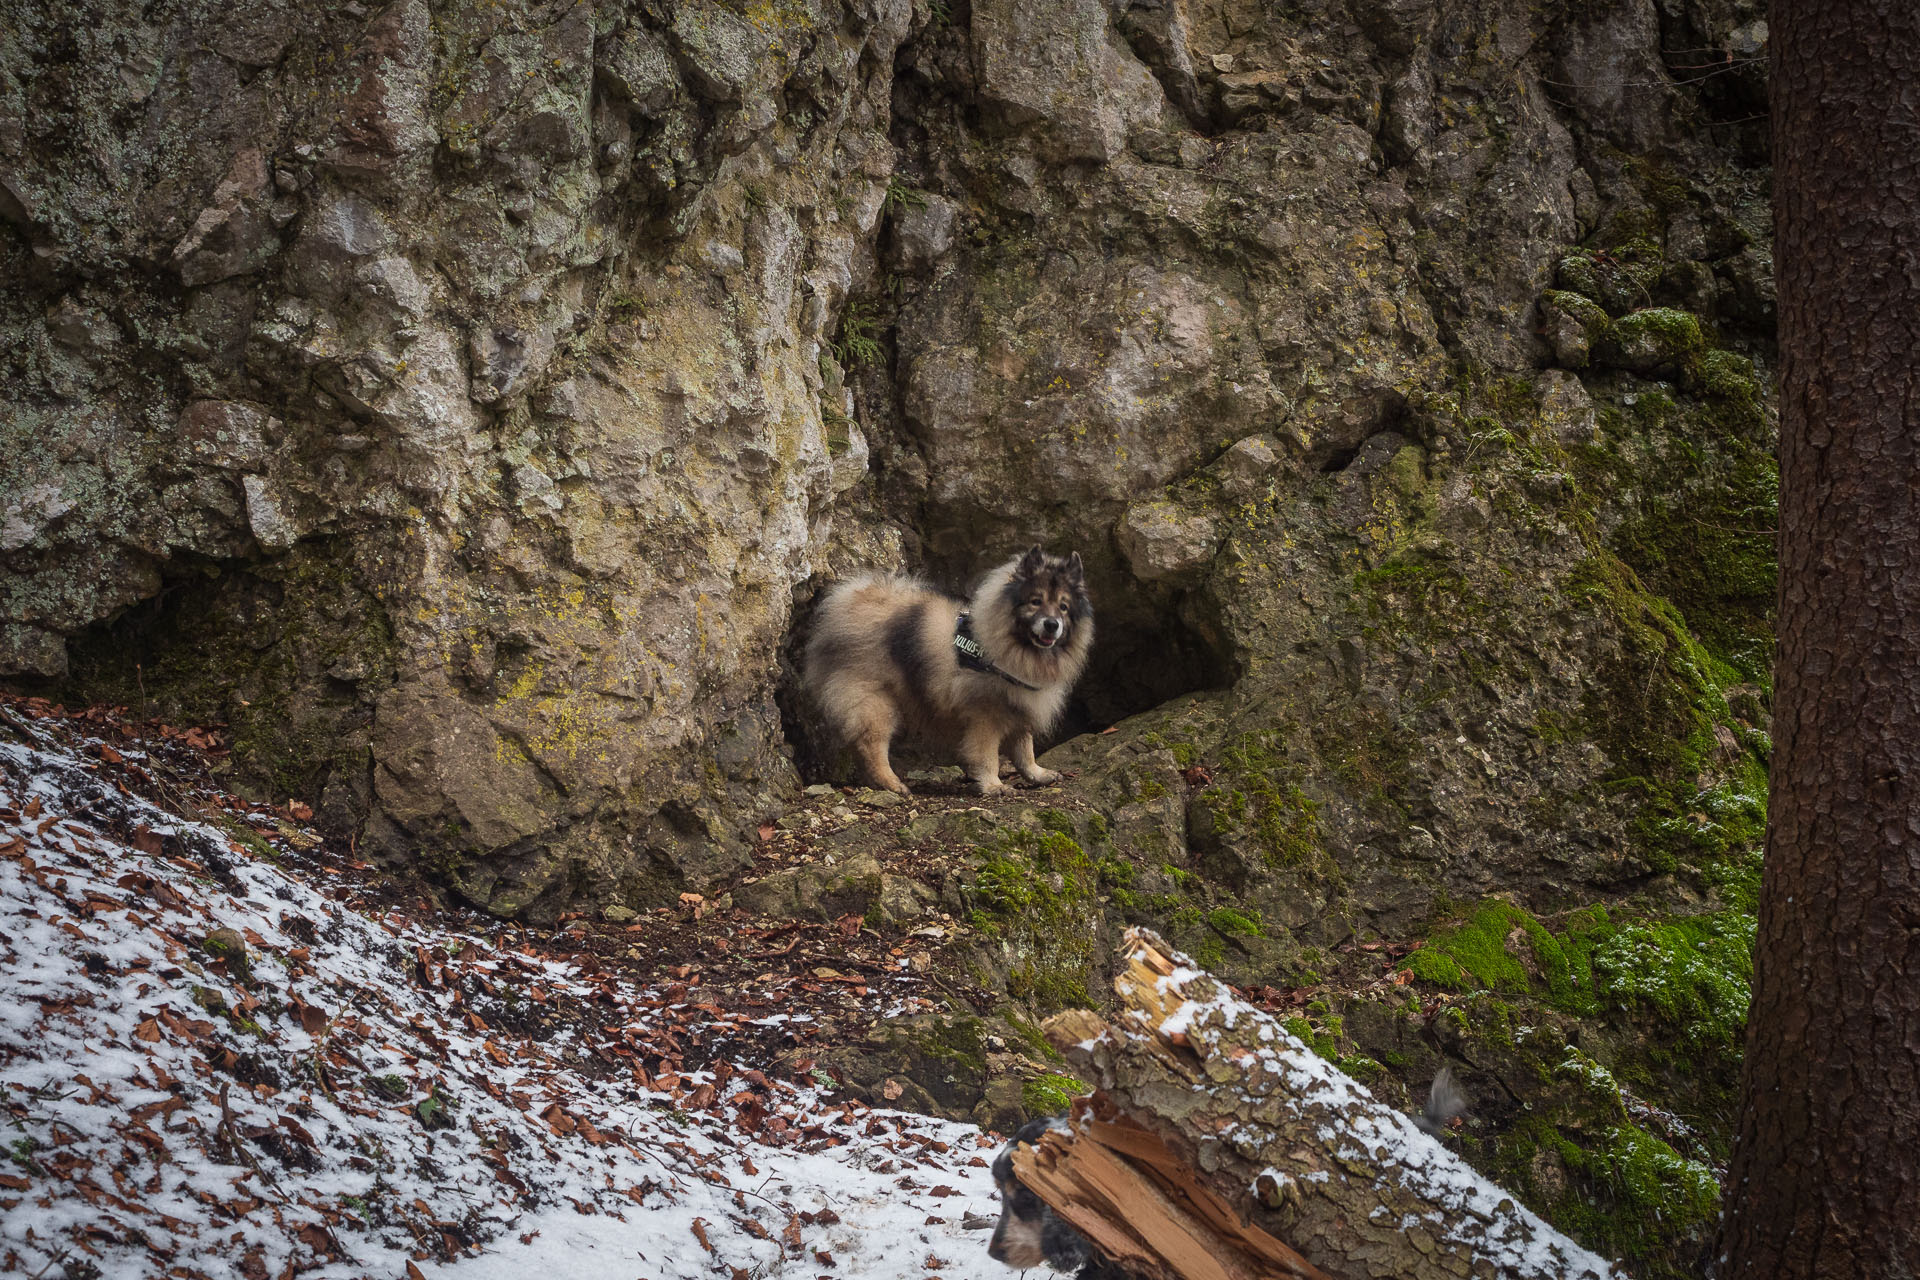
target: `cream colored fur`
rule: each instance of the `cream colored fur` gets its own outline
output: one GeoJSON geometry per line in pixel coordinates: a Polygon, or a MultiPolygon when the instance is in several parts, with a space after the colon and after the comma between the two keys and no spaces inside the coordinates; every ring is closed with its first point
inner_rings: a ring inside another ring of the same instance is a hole
{"type": "Polygon", "coordinates": [[[1085,668],[1093,634],[1091,615],[1075,620],[1054,649],[1042,650],[1020,643],[1007,591],[1023,561],[1019,556],[986,575],[970,603],[975,635],[991,662],[1036,689],[1023,689],[995,675],[962,668],[952,642],[961,603],[912,578],[873,574],[837,584],[822,598],[803,660],[803,679],[830,726],[854,750],[871,784],[906,795],[909,791],[890,766],[890,744],[897,735],[908,733],[937,746],[951,746],[978,792],[989,795],[1006,789],[999,779],[999,755],[1005,749],[1022,777],[1034,785],[1055,782],[1059,775],[1035,762],[1033,737],[1057,724],[1072,685],[1085,668]]]}

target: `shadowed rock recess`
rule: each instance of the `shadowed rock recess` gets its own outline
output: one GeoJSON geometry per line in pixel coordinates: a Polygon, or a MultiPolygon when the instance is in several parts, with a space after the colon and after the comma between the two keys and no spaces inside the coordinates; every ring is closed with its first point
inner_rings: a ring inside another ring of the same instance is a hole
{"type": "Polygon", "coordinates": [[[233,785],[311,803],[324,830],[493,912],[549,921],[566,908],[644,907],[741,883],[772,830],[807,836],[800,858],[874,857],[850,906],[876,925],[930,918],[955,978],[988,995],[928,1031],[926,1105],[1003,1107],[957,1045],[1103,993],[1117,928],[1141,921],[1271,1003],[1313,1046],[1394,1099],[1450,1059],[1477,1107],[1456,1140],[1467,1156],[1589,1245],[1653,1275],[1693,1275],[1716,1210],[1746,989],[1765,774],[1776,516],[1762,0],[1479,0],[670,0],[473,4],[101,3],[17,11],[0,65],[0,675],[27,689],[229,726],[233,785]],[[1068,728],[1048,762],[1078,772],[1062,790],[979,804],[939,790],[890,825],[801,800],[790,644],[818,585],[863,564],[912,567],[953,588],[1035,540],[1085,556],[1102,636],[1068,728]]]}

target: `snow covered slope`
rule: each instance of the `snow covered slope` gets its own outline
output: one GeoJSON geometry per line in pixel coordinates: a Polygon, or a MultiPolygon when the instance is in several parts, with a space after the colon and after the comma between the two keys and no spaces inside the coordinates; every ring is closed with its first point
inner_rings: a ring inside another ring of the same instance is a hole
{"type": "Polygon", "coordinates": [[[691,1277],[1010,1277],[987,1257],[979,1219],[998,1212],[986,1166],[995,1140],[970,1127],[828,1101],[812,1081],[772,1078],[772,1064],[745,1060],[681,1072],[663,1049],[705,1018],[732,1018],[683,982],[636,986],[594,966],[563,963],[499,922],[394,909],[352,865],[329,861],[302,827],[163,766],[194,750],[177,731],[143,743],[92,736],[85,721],[14,707],[0,726],[0,1093],[8,1114],[0,1172],[0,1273],[73,1277],[522,1277],[544,1271],[573,1280],[691,1277]]]}

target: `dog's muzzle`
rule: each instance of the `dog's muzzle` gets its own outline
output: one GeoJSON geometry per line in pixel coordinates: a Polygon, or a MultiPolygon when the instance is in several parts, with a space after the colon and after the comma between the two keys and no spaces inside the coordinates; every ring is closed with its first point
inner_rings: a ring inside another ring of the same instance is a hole
{"type": "Polygon", "coordinates": [[[1065,629],[1064,625],[1059,619],[1050,617],[1039,620],[1032,630],[1037,643],[1044,647],[1050,647],[1060,639],[1065,629]]]}
{"type": "Polygon", "coordinates": [[[1013,1268],[1022,1270],[1039,1266],[1045,1261],[1042,1239],[1042,1222],[1018,1218],[1011,1211],[1004,1209],[988,1247],[989,1256],[996,1261],[1013,1268]]]}

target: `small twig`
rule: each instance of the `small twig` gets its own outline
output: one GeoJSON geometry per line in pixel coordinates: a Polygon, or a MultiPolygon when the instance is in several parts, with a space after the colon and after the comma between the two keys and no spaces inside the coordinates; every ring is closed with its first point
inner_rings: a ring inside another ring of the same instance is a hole
{"type": "Polygon", "coordinates": [[[339,1101],[331,1089],[322,1058],[334,1028],[346,1013],[344,1008],[330,1020],[317,1039],[310,1060],[313,1072],[327,1099],[345,1114],[347,1110],[339,1101]]]}
{"type": "MultiPolygon", "coordinates": [[[[231,1081],[222,1081],[218,1099],[222,1111],[221,1132],[251,1170],[276,1194],[282,1204],[312,1208],[287,1194],[253,1157],[244,1144],[238,1132],[228,1100],[231,1081]]],[[[345,1258],[349,1256],[343,1244],[323,1216],[316,1216],[314,1224],[326,1235],[338,1257],[345,1258]]]]}
{"type": "Polygon", "coordinates": [[[38,1271],[33,1274],[30,1280],[41,1280],[52,1267],[66,1258],[71,1249],[63,1249],[51,1256],[48,1262],[38,1271]]]}
{"type": "Polygon", "coordinates": [[[280,1200],[283,1204],[294,1203],[255,1159],[245,1145],[237,1129],[228,1099],[231,1082],[223,1081],[220,1088],[218,1099],[222,1114],[220,1130],[232,1148],[246,1164],[280,1200]]]}

